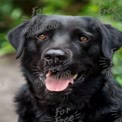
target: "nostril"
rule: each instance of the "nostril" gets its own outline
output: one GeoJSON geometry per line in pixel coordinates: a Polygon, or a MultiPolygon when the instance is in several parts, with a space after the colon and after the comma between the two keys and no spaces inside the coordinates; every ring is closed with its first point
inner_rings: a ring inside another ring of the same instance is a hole
{"type": "Polygon", "coordinates": [[[56,57],[60,60],[65,60],[66,59],[66,55],[59,55],[56,57]]]}
{"type": "Polygon", "coordinates": [[[45,53],[44,58],[48,60],[51,59],[51,55],[50,54],[46,54],[45,53]]]}

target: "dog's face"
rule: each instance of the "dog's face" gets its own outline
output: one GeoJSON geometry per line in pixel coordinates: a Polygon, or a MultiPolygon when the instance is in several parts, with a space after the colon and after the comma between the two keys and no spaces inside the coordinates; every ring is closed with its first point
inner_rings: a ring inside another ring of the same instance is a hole
{"type": "Polygon", "coordinates": [[[28,80],[40,79],[40,82],[43,82],[43,92],[45,91],[58,93],[62,92],[69,93],[77,86],[83,83],[85,78],[91,75],[100,75],[102,68],[99,64],[99,58],[104,57],[108,60],[110,60],[112,51],[117,49],[121,47],[122,43],[122,33],[108,25],[104,25],[97,20],[93,18],[88,17],[70,16],[55,16],[39,15],[26,22],[13,30],[9,34],[9,39],[11,44],[16,48],[17,52],[17,59],[23,52],[22,61],[22,66],[26,69],[25,74],[28,80]]]}

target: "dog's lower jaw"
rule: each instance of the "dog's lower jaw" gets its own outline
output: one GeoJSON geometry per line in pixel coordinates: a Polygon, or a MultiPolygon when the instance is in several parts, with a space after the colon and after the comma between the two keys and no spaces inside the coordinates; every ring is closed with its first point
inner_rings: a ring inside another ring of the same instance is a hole
{"type": "Polygon", "coordinates": [[[72,103],[74,107],[75,105],[76,104],[77,104],[77,105],[87,103],[89,100],[94,94],[97,90],[102,88],[103,87],[106,80],[105,81],[105,76],[101,75],[102,74],[94,76],[86,75],[86,76],[84,75],[85,78],[83,82],[76,84],[72,85],[72,88],[68,89],[68,91],[56,92],[50,92],[50,91],[46,89],[45,84],[44,82],[45,78],[42,78],[41,81],[38,77],[38,80],[34,78],[34,74],[33,76],[25,67],[24,70],[26,73],[25,77],[26,77],[30,90],[34,96],[34,97],[38,104],[46,106],[51,105],[60,105],[64,103],[68,105],[68,104],[71,105],[72,103]],[[77,103],[76,102],[76,99],[80,99],[77,102],[77,103]]]}
{"type": "Polygon", "coordinates": [[[76,105],[84,106],[84,103],[88,103],[92,97],[96,92],[104,87],[104,83],[106,82],[104,78],[97,76],[99,77],[92,78],[92,79],[88,81],[89,78],[86,78],[83,83],[77,85],[73,88],[67,92],[63,91],[65,92],[51,92],[48,90],[47,90],[45,86],[42,87],[40,91],[34,91],[34,90],[38,90],[37,89],[33,89],[34,92],[34,95],[37,102],[41,105],[48,106],[48,105],[53,106],[60,106],[65,104],[67,106],[78,106],[76,105]],[[90,86],[92,88],[89,88],[89,84],[90,86]],[[77,102],[76,99],[79,99],[77,102]],[[97,88],[96,86],[97,84],[97,88]]]}

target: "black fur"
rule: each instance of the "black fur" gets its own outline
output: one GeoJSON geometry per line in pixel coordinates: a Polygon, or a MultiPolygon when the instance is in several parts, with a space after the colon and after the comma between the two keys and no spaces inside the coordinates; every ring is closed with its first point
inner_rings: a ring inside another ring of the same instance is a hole
{"type": "Polygon", "coordinates": [[[111,61],[113,53],[117,50],[122,46],[122,32],[121,32],[109,25],[106,25],[91,17],[68,16],[44,15],[38,15],[29,20],[9,32],[8,37],[10,43],[14,46],[17,51],[17,58],[21,57],[21,64],[22,70],[27,82],[21,89],[16,96],[15,101],[17,104],[17,112],[19,116],[19,122],[114,122],[121,119],[122,115],[122,91],[119,85],[114,81],[111,73],[111,69],[112,65],[111,61]],[[78,74],[77,78],[74,80],[74,84],[70,84],[68,88],[60,92],[50,91],[45,87],[45,83],[46,75],[49,71],[59,78],[65,77],[67,76],[62,76],[62,74],[69,75],[68,77],[78,74]],[[46,39],[42,40],[38,38],[40,34],[46,35],[46,39]],[[89,40],[81,42],[80,38],[85,36],[89,40]]]}

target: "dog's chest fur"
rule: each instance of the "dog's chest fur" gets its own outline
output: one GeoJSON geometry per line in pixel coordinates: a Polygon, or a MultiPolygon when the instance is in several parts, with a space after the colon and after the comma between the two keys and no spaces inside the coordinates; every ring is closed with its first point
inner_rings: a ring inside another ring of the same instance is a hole
{"type": "Polygon", "coordinates": [[[60,107],[53,109],[49,110],[49,114],[42,117],[43,119],[43,120],[51,122],[82,122],[83,116],[85,115],[81,115],[81,112],[75,109],[73,109],[66,107],[60,107]]]}

